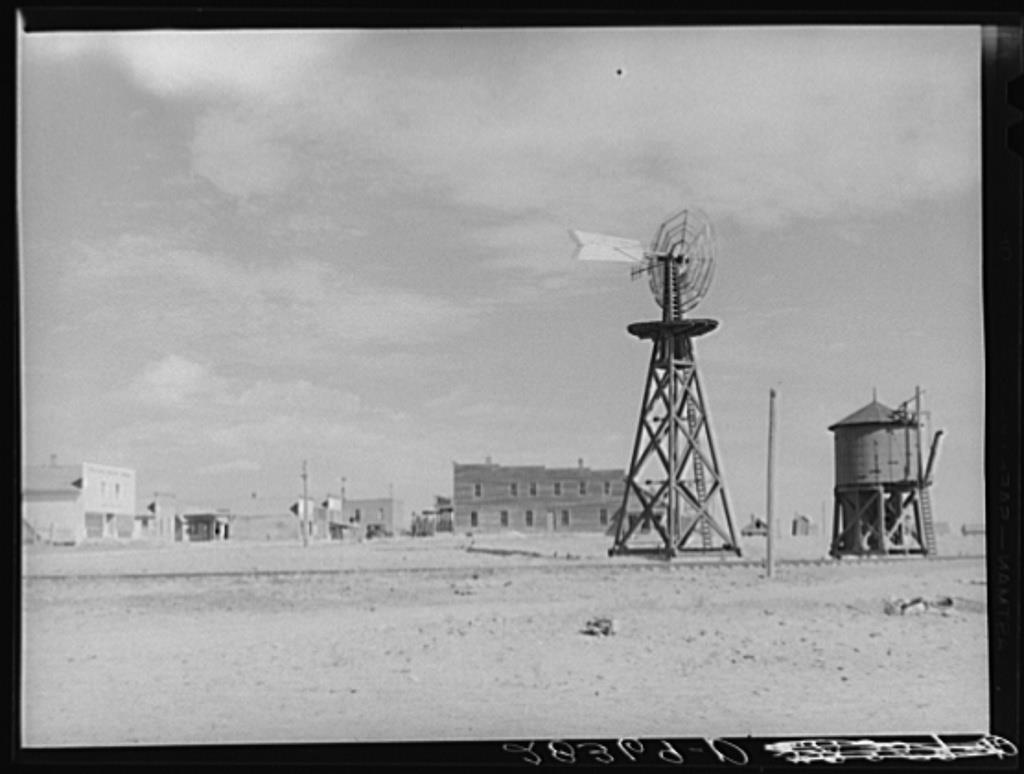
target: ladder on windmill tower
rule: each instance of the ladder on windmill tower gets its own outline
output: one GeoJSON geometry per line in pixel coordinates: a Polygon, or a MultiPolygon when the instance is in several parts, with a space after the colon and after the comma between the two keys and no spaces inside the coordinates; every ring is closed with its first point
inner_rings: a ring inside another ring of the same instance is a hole
{"type": "MultiPolygon", "coordinates": [[[[699,455],[695,453],[693,459],[694,486],[699,502],[704,506],[707,501],[707,490],[703,467],[699,455]]],[[[699,512],[697,516],[700,520],[699,530],[703,550],[711,550],[713,543],[713,537],[711,527],[707,520],[699,512]]],[[[699,428],[696,410],[692,401],[688,406],[688,422],[690,427],[691,435],[696,439],[699,428]]]]}

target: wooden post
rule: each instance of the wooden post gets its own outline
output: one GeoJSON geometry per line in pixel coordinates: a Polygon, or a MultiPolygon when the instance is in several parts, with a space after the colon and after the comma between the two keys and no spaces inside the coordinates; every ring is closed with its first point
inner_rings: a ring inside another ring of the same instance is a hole
{"type": "MultiPolygon", "coordinates": [[[[340,506],[340,514],[339,518],[342,525],[346,524],[345,515],[346,477],[342,476],[341,479],[340,506]]],[[[341,537],[345,538],[344,527],[340,527],[341,531],[341,537]]]]}
{"type": "Polygon", "coordinates": [[[775,408],[775,401],[776,393],[774,389],[770,389],[768,444],[767,467],[766,501],[766,571],[768,577],[772,577],[774,572],[774,557],[773,553],[774,543],[773,504],[773,471],[775,408]]]}
{"type": "Polygon", "coordinates": [[[916,440],[916,461],[917,473],[915,477],[918,483],[919,491],[923,483],[922,457],[921,438],[921,391],[919,386],[915,386],[915,407],[913,420],[916,440]]]}
{"type": "Polygon", "coordinates": [[[303,547],[308,547],[308,488],[307,483],[308,479],[307,466],[307,461],[303,459],[301,477],[303,481],[303,498],[300,506],[299,521],[303,547]]]}

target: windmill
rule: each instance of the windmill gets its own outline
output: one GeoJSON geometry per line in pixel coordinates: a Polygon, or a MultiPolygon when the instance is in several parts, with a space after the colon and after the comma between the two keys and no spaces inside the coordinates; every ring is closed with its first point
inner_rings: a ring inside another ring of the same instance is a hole
{"type": "Polygon", "coordinates": [[[658,553],[670,558],[681,552],[732,552],[740,556],[726,488],[714,441],[708,409],[698,373],[692,340],[717,328],[717,320],[684,317],[705,296],[714,272],[715,236],[710,220],[701,211],[689,208],[663,221],[647,249],[639,241],[586,232],[569,231],[577,246],[574,256],[578,260],[632,263],[630,274],[634,279],[647,275],[653,296],[661,309],[661,320],[631,323],[627,328],[630,334],[653,343],[624,496],[613,522],[614,542],[609,554],[658,553]]]}

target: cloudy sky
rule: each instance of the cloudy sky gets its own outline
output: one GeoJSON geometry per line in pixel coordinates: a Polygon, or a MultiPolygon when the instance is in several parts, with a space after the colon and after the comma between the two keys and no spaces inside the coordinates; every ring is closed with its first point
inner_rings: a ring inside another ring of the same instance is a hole
{"type": "Polygon", "coordinates": [[[417,511],[451,490],[452,461],[473,461],[626,467],[650,352],[624,326],[659,314],[647,288],[620,265],[573,263],[568,227],[648,240],[662,219],[688,204],[701,207],[714,220],[719,240],[715,282],[696,313],[722,322],[696,346],[727,485],[739,521],[764,508],[768,389],[778,389],[776,513],[819,515],[832,496],[832,439],[827,426],[877,397],[893,406],[922,385],[934,428],[947,431],[937,466],[936,519],[981,521],[984,392],[980,276],[979,29],[971,27],[336,31],[34,34],[20,36],[19,117],[24,455],[29,463],[84,460],[136,468],[140,494],[170,490],[187,502],[217,505],[250,494],[295,496],[304,457],[314,495],[336,490],[345,475],[350,497],[395,493],[417,511]]]}

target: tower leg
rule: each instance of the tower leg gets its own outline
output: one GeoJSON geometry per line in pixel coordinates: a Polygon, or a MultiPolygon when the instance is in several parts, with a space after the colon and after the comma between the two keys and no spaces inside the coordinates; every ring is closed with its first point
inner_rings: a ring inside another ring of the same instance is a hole
{"type": "Polygon", "coordinates": [[[640,475],[641,447],[646,429],[649,434],[650,429],[647,425],[646,417],[651,409],[651,398],[652,390],[657,383],[656,363],[658,355],[658,348],[654,346],[647,373],[644,395],[642,400],[639,419],[632,452],[630,468],[627,475],[622,504],[616,517],[615,538],[609,556],[625,552],[629,539],[640,525],[645,514],[641,513],[637,519],[633,519],[629,508],[631,495],[641,500],[641,504],[645,505],[643,497],[634,491],[635,482],[640,475]]]}
{"type": "Polygon", "coordinates": [[[841,494],[838,489],[834,493],[834,508],[832,538],[830,553],[833,557],[839,558],[843,552],[841,522],[842,509],[841,494]]]}
{"type": "Polygon", "coordinates": [[[889,548],[887,536],[886,521],[886,509],[885,505],[886,501],[884,490],[880,487],[875,490],[876,506],[877,542],[878,550],[884,553],[888,553],[889,548]]]}

